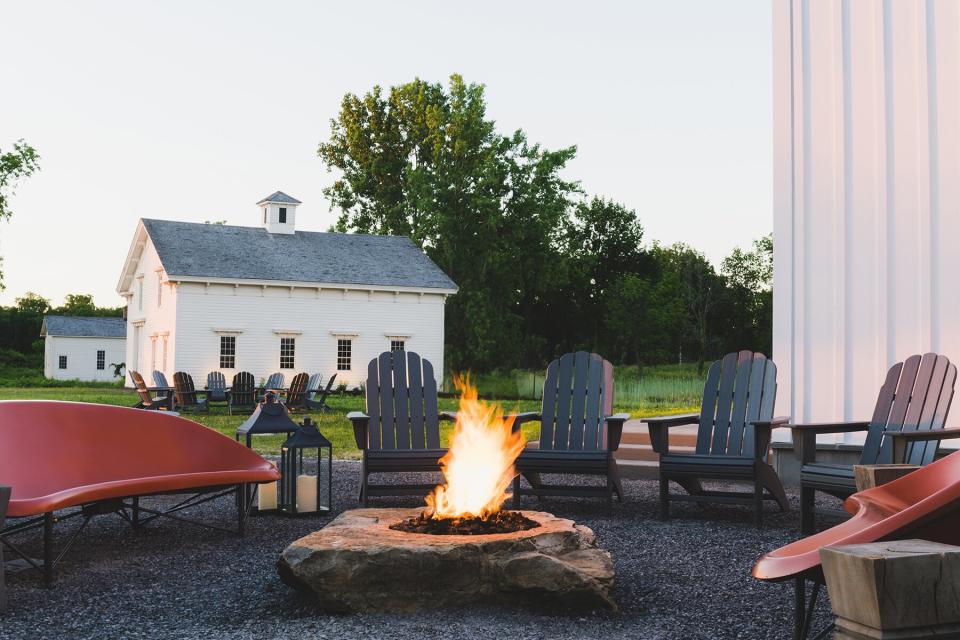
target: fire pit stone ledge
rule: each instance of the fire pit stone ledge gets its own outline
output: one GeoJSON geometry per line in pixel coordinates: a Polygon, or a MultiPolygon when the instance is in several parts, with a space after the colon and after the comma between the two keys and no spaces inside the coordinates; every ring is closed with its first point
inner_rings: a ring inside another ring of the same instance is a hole
{"type": "Polygon", "coordinates": [[[313,594],[323,609],[332,612],[395,612],[500,602],[569,610],[617,609],[610,593],[615,578],[610,553],[597,547],[595,536],[589,528],[544,512],[522,511],[525,516],[539,523],[540,527],[511,533],[484,535],[438,535],[410,533],[388,529],[391,524],[417,515],[421,509],[371,508],[346,511],[322,529],[293,542],[282,554],[277,564],[281,579],[295,588],[313,594]]]}

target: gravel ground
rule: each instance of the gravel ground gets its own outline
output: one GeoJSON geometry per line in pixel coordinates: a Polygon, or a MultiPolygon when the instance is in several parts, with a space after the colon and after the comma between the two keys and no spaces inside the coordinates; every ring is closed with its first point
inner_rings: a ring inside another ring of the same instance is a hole
{"type": "MultiPolygon", "coordinates": [[[[653,481],[626,481],[627,502],[607,515],[601,501],[551,498],[536,507],[590,526],[614,559],[617,575],[615,593],[621,612],[571,616],[548,615],[505,607],[482,607],[399,615],[326,615],[278,579],[274,563],[287,544],[326,523],[330,518],[289,519],[270,515],[251,519],[245,538],[167,521],[134,531],[116,516],[95,517],[62,564],[55,589],[44,589],[34,571],[8,575],[10,611],[0,618],[0,638],[258,638],[439,638],[476,637],[516,640],[555,638],[658,638],[789,638],[792,621],[792,587],[788,584],[765,584],[754,580],[749,574],[756,556],[798,537],[797,499],[792,495],[794,511],[782,515],[768,504],[764,529],[754,529],[751,514],[745,507],[674,504],[670,522],[657,520],[657,484],[653,481]]],[[[335,513],[355,507],[357,462],[335,462],[335,513]]],[[[228,497],[195,509],[196,516],[232,525],[235,511],[228,497]]],[[[374,505],[417,506],[419,499],[373,500],[374,505]]],[[[57,529],[61,541],[75,525],[72,521],[57,529]]],[[[823,598],[818,615],[826,616],[830,608],[823,598]]],[[[38,546],[27,544],[32,553],[40,554],[38,546]]]]}

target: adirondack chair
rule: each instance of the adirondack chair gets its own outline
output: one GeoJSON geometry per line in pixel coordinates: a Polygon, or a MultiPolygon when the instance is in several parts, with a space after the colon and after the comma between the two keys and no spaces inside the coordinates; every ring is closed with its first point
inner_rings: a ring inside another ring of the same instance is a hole
{"type": "Polygon", "coordinates": [[[320,391],[318,398],[308,397],[306,403],[308,409],[328,412],[332,409],[326,404],[326,400],[330,393],[337,376],[335,373],[328,380],[326,387],[320,391]]]}
{"type": "Polygon", "coordinates": [[[440,470],[439,460],[447,451],[440,446],[439,420],[455,420],[455,414],[438,412],[437,387],[432,364],[415,353],[407,351],[387,351],[369,362],[366,384],[366,413],[351,411],[347,417],[351,421],[357,445],[363,452],[360,474],[360,500],[365,506],[370,496],[425,495],[435,484],[375,485],[369,483],[369,475],[376,473],[405,472],[435,472],[440,470]]]}
{"type": "Polygon", "coordinates": [[[318,373],[310,375],[307,386],[307,399],[314,399],[315,395],[321,390],[322,380],[322,374],[318,373]]]}
{"type": "Polygon", "coordinates": [[[226,383],[225,376],[219,371],[208,372],[206,389],[207,391],[207,398],[208,402],[226,402],[227,398],[226,391],[226,383]]]}
{"type": "Polygon", "coordinates": [[[206,398],[200,398],[204,391],[196,391],[192,377],[188,373],[180,371],[174,374],[174,384],[176,403],[181,410],[189,409],[195,413],[199,411],[209,411],[209,405],[206,398]]]}
{"type": "Polygon", "coordinates": [[[526,448],[514,463],[519,476],[514,479],[513,494],[514,506],[519,507],[521,495],[558,495],[605,498],[611,505],[614,492],[623,502],[623,489],[613,453],[618,449],[624,423],[630,416],[625,413],[612,415],[613,397],[613,366],[596,353],[579,352],[566,354],[548,365],[543,390],[542,409],[540,413],[525,413],[515,416],[514,426],[518,429],[523,422],[540,420],[539,448],[526,448]],[[604,477],[605,485],[545,485],[540,474],[556,474],[604,477]],[[529,490],[521,486],[520,475],[524,476],[532,486],[529,490]]]}
{"type": "Polygon", "coordinates": [[[307,373],[298,373],[292,380],[289,388],[287,391],[284,403],[288,410],[303,409],[307,409],[307,386],[309,377],[307,373]]]}
{"type": "MultiPolygon", "coordinates": [[[[7,606],[7,596],[4,571],[3,548],[4,544],[0,543],[0,613],[6,612],[7,606]]],[[[4,530],[7,509],[11,494],[11,488],[7,486],[0,486],[0,531],[4,530]]]]}
{"type": "Polygon", "coordinates": [[[794,445],[799,449],[801,464],[801,531],[805,534],[814,533],[816,514],[846,515],[840,510],[814,509],[815,493],[819,491],[844,499],[857,491],[852,465],[816,463],[816,435],[823,433],[867,432],[859,464],[880,464],[903,463],[923,466],[933,461],[941,439],[956,438],[957,434],[942,432],[952,401],[957,373],[956,366],[945,356],[928,353],[924,355],[914,355],[890,368],[878,395],[872,419],[868,422],[817,424],[791,424],[794,445]],[[901,432],[905,434],[902,438],[890,436],[901,432]],[[894,439],[903,445],[896,447],[894,439]]]}
{"type": "Polygon", "coordinates": [[[133,408],[152,410],[166,409],[168,404],[168,398],[160,396],[153,396],[147,387],[140,373],[134,370],[130,370],[129,373],[134,384],[139,397],[138,401],[133,408]]]}
{"type": "Polygon", "coordinates": [[[778,476],[768,461],[771,429],[788,423],[788,418],[774,418],[777,366],[762,354],[748,351],[729,354],[709,367],[700,414],[647,419],[652,446],[659,453],[660,513],[663,519],[669,518],[669,501],[714,502],[753,505],[755,526],[762,526],[763,500],[775,500],[783,512],[789,510],[789,504],[778,476]],[[687,454],[669,452],[669,428],[689,424],[699,424],[695,452],[687,454]],[[753,491],[716,491],[703,489],[700,480],[723,480],[752,483],[753,491]],[[688,494],[671,494],[669,488],[671,479],[686,490],[688,494]]]}
{"type": "Polygon", "coordinates": [[[152,373],[152,377],[154,382],[154,389],[151,389],[167,399],[169,409],[173,411],[174,405],[174,397],[173,386],[169,384],[164,373],[158,370],[154,370],[152,373]]]}
{"type": "Polygon", "coordinates": [[[252,410],[257,404],[255,399],[256,391],[256,385],[254,376],[250,373],[245,371],[234,375],[231,386],[227,394],[228,412],[231,416],[234,408],[248,408],[252,410]]]}
{"type": "Polygon", "coordinates": [[[284,373],[276,372],[270,375],[264,385],[261,386],[257,391],[256,402],[261,402],[265,394],[269,391],[282,391],[284,388],[284,373]]]}

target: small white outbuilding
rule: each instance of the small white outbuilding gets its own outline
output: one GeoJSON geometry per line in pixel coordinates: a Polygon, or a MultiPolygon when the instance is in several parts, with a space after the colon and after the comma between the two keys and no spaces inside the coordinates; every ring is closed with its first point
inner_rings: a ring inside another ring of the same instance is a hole
{"type": "Polygon", "coordinates": [[[148,377],[153,370],[163,371],[170,381],[175,370],[189,373],[197,386],[205,385],[208,372],[221,371],[229,381],[236,372],[249,371],[259,380],[274,372],[285,373],[287,383],[296,372],[320,373],[352,387],[365,382],[368,362],[385,350],[414,350],[433,363],[438,377],[443,376],[444,302],[458,287],[407,237],[297,231],[297,200],[279,190],[257,203],[256,226],[239,226],[144,219],[139,222],[116,289],[127,301],[127,368],[148,377]]]}
{"type": "Polygon", "coordinates": [[[126,322],[123,318],[64,316],[49,315],[44,317],[40,335],[45,338],[44,357],[44,375],[48,378],[63,380],[104,381],[116,380],[112,364],[124,362],[126,350],[126,322]]]}

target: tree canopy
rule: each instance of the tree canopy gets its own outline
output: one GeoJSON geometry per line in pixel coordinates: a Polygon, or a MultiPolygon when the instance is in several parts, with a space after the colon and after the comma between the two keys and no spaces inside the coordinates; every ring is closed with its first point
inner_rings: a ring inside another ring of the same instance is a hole
{"type": "Polygon", "coordinates": [[[577,152],[574,146],[552,150],[530,141],[522,129],[502,134],[488,116],[483,85],[468,83],[454,74],[446,86],[418,79],[385,90],[377,85],[362,96],[347,93],[318,154],[336,176],[324,191],[339,214],[335,230],[410,236],[461,288],[446,304],[446,359],[451,368],[483,370],[541,366],[547,359],[570,349],[593,349],[620,363],[654,364],[683,358],[702,361],[730,349],[770,350],[769,261],[772,238],[763,238],[749,251],[734,249],[719,273],[703,254],[685,245],[645,245],[643,228],[635,210],[601,196],[588,197],[565,170],[577,152]]]}

